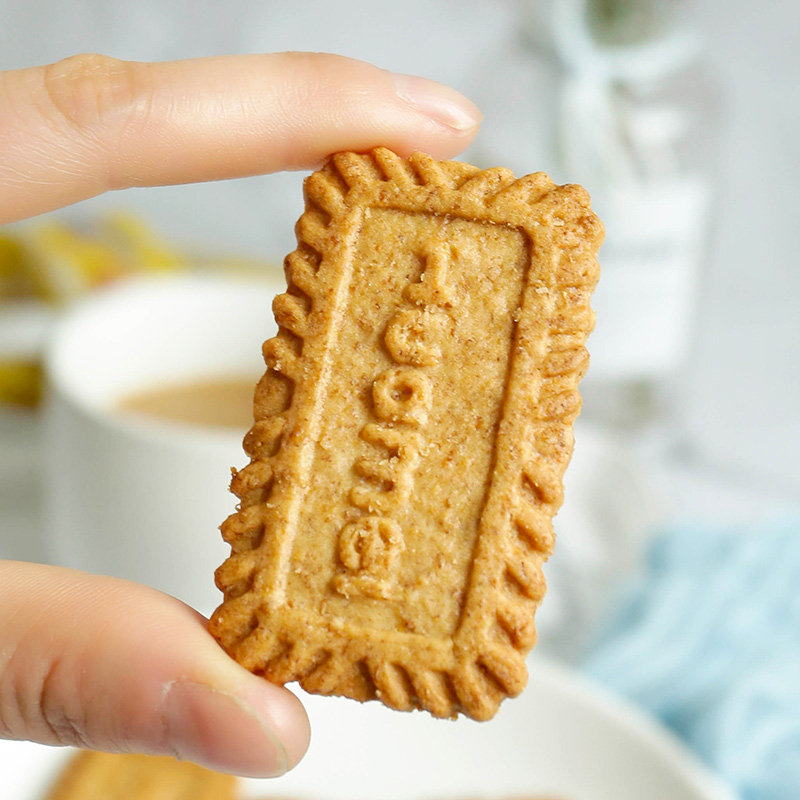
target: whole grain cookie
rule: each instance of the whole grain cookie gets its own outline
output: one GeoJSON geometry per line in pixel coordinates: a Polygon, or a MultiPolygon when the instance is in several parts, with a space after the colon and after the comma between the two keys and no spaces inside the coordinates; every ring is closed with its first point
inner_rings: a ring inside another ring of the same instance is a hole
{"type": "Polygon", "coordinates": [[[48,794],[45,800],[234,800],[237,780],[232,776],[218,773],[187,762],[182,762],[173,758],[133,754],[113,754],[82,750],[72,758],[48,794]]]}
{"type": "Polygon", "coordinates": [[[366,155],[342,153],[305,181],[306,210],[297,224],[298,247],[286,260],[288,291],[273,302],[279,333],[262,348],[268,369],[256,390],[255,423],[244,441],[250,464],[233,476],[232,489],[242,503],[221,529],[233,552],[216,573],[225,600],[211,618],[211,630],[227,651],[248,669],[278,683],[298,680],[305,690],[365,700],[375,698],[396,709],[423,708],[438,716],[492,717],[504,697],[517,695],[528,680],[524,660],[535,640],[534,613],[546,588],[541,567],[553,548],[552,517],[562,502],[562,476],[572,451],[572,425],[581,405],[576,387],[589,362],[584,342],[595,321],[589,302],[598,274],[596,255],[603,234],[582,187],[556,185],[541,172],[517,179],[505,168],[482,170],[460,162],[439,162],[419,152],[406,161],[383,148],[366,155]]]}

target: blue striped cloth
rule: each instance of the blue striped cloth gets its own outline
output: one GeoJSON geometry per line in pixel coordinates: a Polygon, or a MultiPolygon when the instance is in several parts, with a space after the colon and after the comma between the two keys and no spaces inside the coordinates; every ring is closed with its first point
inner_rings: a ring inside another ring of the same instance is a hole
{"type": "Polygon", "coordinates": [[[653,545],[646,575],[626,599],[618,616],[583,665],[590,674],[645,708],[668,724],[716,771],[734,787],[744,800],[800,800],[800,519],[783,520],[756,528],[714,530],[684,527],[663,533],[653,545]]]}

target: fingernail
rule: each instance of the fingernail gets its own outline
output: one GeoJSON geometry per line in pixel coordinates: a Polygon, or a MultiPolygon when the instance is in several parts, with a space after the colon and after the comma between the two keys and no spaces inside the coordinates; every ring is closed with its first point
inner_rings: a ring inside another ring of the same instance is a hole
{"type": "Polygon", "coordinates": [[[251,706],[238,697],[202,684],[187,680],[178,680],[168,685],[165,690],[164,709],[166,724],[166,747],[175,756],[219,771],[252,777],[276,777],[285,773],[289,767],[286,750],[270,723],[251,706]]]}
{"type": "Polygon", "coordinates": [[[398,96],[432,119],[441,124],[459,131],[467,130],[476,127],[483,117],[477,107],[465,97],[453,89],[437,82],[420,77],[402,74],[391,74],[398,96]]]}

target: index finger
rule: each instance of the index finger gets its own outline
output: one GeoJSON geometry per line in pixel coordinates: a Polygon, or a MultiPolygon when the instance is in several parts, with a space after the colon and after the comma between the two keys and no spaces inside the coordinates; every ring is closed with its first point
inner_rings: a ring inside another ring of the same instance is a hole
{"type": "Polygon", "coordinates": [[[446,86],[421,78],[392,74],[365,63],[327,54],[285,53],[267,55],[233,56],[158,63],[125,62],[99,55],[76,56],[48,66],[0,73],[0,223],[35,215],[112,189],[206,181],[315,166],[331,153],[346,149],[365,150],[381,144],[405,155],[418,148],[438,158],[449,158],[468,146],[477,129],[481,115],[466,98],[446,86]]]}

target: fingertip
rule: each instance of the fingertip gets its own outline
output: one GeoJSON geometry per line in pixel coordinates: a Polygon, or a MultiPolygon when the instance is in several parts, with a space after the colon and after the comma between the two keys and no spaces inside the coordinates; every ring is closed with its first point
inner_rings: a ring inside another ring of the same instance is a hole
{"type": "Polygon", "coordinates": [[[264,709],[263,716],[268,716],[272,723],[272,729],[276,731],[286,753],[286,771],[292,769],[298,765],[308,750],[311,739],[311,728],[305,708],[296,695],[281,686],[275,686],[263,679],[252,676],[252,680],[260,684],[255,697],[245,694],[251,708],[264,709]]]}
{"type": "Polygon", "coordinates": [[[249,777],[278,777],[296,765],[307,750],[309,738],[308,720],[300,702],[285,689],[257,679],[262,685],[244,685],[239,691],[233,692],[185,679],[179,679],[166,686],[164,700],[165,734],[161,749],[168,753],[218,771],[249,777]]]}
{"type": "Polygon", "coordinates": [[[465,132],[476,131],[483,119],[479,108],[466,97],[454,89],[438,82],[417,76],[393,73],[391,77],[397,95],[404,101],[436,123],[460,133],[465,132]]]}
{"type": "Polygon", "coordinates": [[[260,677],[248,673],[240,694],[244,702],[264,719],[269,721],[270,728],[274,731],[281,742],[286,754],[286,771],[291,770],[300,762],[308,749],[311,735],[309,721],[306,710],[297,696],[287,689],[273,684],[260,677]]]}

